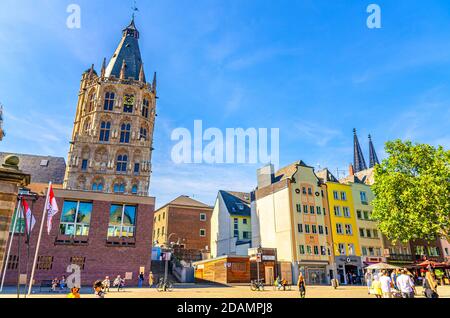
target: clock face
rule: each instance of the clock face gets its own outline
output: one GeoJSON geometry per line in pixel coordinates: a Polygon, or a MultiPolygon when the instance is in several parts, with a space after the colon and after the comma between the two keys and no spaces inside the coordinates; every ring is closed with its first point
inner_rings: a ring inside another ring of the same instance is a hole
{"type": "Polygon", "coordinates": [[[134,95],[124,95],[124,104],[129,105],[133,105],[135,100],[135,99],[134,95]]]}

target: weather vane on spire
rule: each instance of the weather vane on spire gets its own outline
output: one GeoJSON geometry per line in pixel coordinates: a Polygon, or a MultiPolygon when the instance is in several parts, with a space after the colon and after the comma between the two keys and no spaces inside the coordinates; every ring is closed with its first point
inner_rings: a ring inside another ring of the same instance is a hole
{"type": "Polygon", "coordinates": [[[132,17],[134,21],[135,15],[135,13],[140,11],[139,10],[137,7],[137,5],[136,0],[133,0],[133,4],[132,11],[133,9],[132,17]]]}

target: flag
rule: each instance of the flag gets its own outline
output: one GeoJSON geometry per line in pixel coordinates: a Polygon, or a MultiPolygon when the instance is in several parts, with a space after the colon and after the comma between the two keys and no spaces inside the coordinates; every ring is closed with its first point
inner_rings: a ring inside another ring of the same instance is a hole
{"type": "Polygon", "coordinates": [[[47,219],[47,231],[49,235],[52,227],[52,220],[53,216],[57,214],[59,210],[57,204],[54,194],[53,189],[51,184],[48,190],[47,219]]]}
{"type": "Polygon", "coordinates": [[[32,213],[31,209],[29,207],[28,203],[23,199],[22,201],[23,211],[25,211],[25,217],[26,221],[25,222],[26,228],[26,232],[28,236],[29,236],[36,222],[36,220],[32,213]]]}

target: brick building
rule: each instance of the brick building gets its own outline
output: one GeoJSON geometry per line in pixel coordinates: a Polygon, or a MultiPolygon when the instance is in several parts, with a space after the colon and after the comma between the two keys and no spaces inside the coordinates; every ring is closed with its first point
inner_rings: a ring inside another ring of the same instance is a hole
{"type": "MultiPolygon", "coordinates": [[[[103,278],[107,275],[113,277],[120,275],[131,279],[127,280],[127,285],[136,285],[139,271],[149,272],[150,266],[150,256],[152,244],[148,237],[151,232],[155,199],[151,197],[141,197],[125,195],[118,195],[71,190],[53,189],[60,211],[54,218],[52,231],[49,236],[44,230],[42,236],[35,276],[35,286],[44,280],[50,280],[63,275],[70,276],[66,273],[67,265],[76,264],[81,268],[81,285],[91,285],[93,281],[103,278]]],[[[13,242],[11,255],[7,266],[6,284],[16,284],[19,272],[23,275],[30,275],[39,229],[45,196],[41,195],[35,203],[29,203],[37,222],[30,239],[30,257],[27,259],[27,247],[24,234],[16,234],[13,242]],[[19,240],[21,243],[19,255],[18,251],[19,240]]]]}
{"type": "Polygon", "coordinates": [[[163,246],[173,243],[177,246],[179,254],[188,261],[201,259],[201,254],[210,252],[210,227],[212,207],[186,196],[180,196],[162,207],[156,211],[154,216],[153,237],[153,242],[157,245],[163,246]]]}

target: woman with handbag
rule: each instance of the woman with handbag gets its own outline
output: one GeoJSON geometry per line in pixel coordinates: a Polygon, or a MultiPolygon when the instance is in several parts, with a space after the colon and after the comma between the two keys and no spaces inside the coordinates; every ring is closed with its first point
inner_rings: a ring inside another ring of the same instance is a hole
{"type": "Polygon", "coordinates": [[[436,280],[435,279],[434,274],[429,271],[425,274],[425,278],[423,281],[423,285],[424,291],[426,298],[439,298],[439,296],[437,292],[437,287],[438,285],[436,280]]]}

